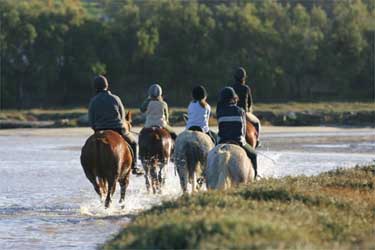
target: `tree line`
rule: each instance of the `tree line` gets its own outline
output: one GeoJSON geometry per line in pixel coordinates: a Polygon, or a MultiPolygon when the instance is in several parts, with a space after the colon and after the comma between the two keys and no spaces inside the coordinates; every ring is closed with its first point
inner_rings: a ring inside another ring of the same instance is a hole
{"type": "Polygon", "coordinates": [[[216,102],[217,94],[222,87],[232,83],[233,70],[241,65],[248,71],[248,83],[252,88],[255,101],[269,102],[276,101],[340,101],[365,101],[374,100],[374,55],[375,9],[373,0],[307,1],[270,0],[204,1],[181,1],[173,0],[151,1],[103,0],[0,0],[0,99],[1,108],[57,107],[85,106],[93,93],[92,82],[94,74],[103,74],[108,77],[112,90],[122,98],[126,106],[138,106],[146,95],[148,86],[156,82],[163,86],[166,100],[173,106],[186,106],[190,98],[190,91],[194,85],[205,85],[209,92],[209,101],[216,102]]]}

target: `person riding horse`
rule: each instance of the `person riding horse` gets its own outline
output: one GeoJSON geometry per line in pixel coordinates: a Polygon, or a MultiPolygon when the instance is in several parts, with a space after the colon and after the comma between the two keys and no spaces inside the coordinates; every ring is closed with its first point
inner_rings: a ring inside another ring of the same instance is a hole
{"type": "Polygon", "coordinates": [[[257,175],[257,154],[255,150],[247,143],[245,138],[246,132],[246,113],[241,107],[237,106],[238,97],[236,93],[232,87],[225,87],[220,93],[220,99],[217,105],[217,116],[219,132],[218,134],[219,138],[219,144],[228,143],[232,143],[241,146],[245,150],[247,155],[250,159],[253,165],[255,175],[255,179],[257,175]]]}
{"type": "Polygon", "coordinates": [[[245,69],[243,67],[239,67],[235,72],[234,75],[235,83],[231,86],[235,91],[238,97],[238,101],[237,105],[243,109],[246,113],[247,118],[251,121],[256,129],[258,134],[256,147],[260,146],[259,139],[259,135],[261,127],[260,125],[260,121],[253,113],[253,102],[251,90],[249,86],[245,83],[247,76],[245,69]]]}
{"type": "Polygon", "coordinates": [[[213,132],[213,131],[209,129],[209,119],[211,111],[211,106],[206,102],[207,97],[207,93],[206,89],[202,86],[195,86],[192,91],[192,95],[193,101],[191,101],[188,107],[188,118],[186,126],[186,129],[194,131],[200,131],[208,134],[215,145],[217,141],[217,134],[213,132]]]}
{"type": "Polygon", "coordinates": [[[158,84],[154,84],[149,87],[148,93],[148,97],[142,104],[140,109],[142,113],[146,113],[146,119],[144,127],[147,128],[155,127],[159,127],[163,128],[169,132],[173,140],[175,140],[177,136],[172,127],[168,124],[169,118],[168,107],[167,103],[163,100],[162,95],[162,87],[158,84]]]}
{"type": "Polygon", "coordinates": [[[109,91],[109,85],[105,76],[99,75],[94,78],[94,86],[96,91],[96,95],[90,100],[88,112],[89,118],[89,122],[90,126],[95,132],[99,131],[108,130],[112,130],[120,134],[131,147],[134,158],[132,162],[132,173],[138,175],[142,174],[142,171],[138,168],[136,164],[137,160],[137,144],[136,140],[132,134],[124,128],[125,110],[120,98],[109,91]]]}

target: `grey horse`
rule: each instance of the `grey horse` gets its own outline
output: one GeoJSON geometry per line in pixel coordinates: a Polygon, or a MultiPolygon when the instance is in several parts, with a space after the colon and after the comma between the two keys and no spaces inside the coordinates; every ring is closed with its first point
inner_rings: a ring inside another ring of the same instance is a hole
{"type": "Polygon", "coordinates": [[[187,182],[191,183],[192,187],[192,192],[196,192],[199,188],[203,182],[204,178],[204,174],[207,162],[207,155],[210,150],[215,146],[211,139],[208,135],[202,132],[186,130],[177,137],[175,144],[174,153],[174,160],[175,166],[179,175],[181,188],[185,194],[187,191],[187,182]]]}

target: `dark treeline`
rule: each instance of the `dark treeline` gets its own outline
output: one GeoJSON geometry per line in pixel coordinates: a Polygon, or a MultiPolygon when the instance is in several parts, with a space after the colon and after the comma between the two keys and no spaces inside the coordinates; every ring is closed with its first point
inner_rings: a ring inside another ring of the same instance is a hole
{"type": "Polygon", "coordinates": [[[303,1],[272,0],[256,1],[153,1],[98,0],[94,1],[63,0],[0,0],[1,108],[53,107],[86,105],[93,92],[91,82],[94,74],[105,74],[109,79],[112,90],[124,100],[126,106],[138,106],[146,94],[147,87],[156,81],[162,85],[169,104],[173,106],[186,106],[190,96],[190,89],[197,84],[202,84],[209,88],[210,101],[215,102],[218,89],[232,82],[232,71],[241,64],[246,68],[256,101],[304,101],[327,100],[366,101],[374,99],[374,1],[348,0],[332,1],[315,0],[303,1]]]}

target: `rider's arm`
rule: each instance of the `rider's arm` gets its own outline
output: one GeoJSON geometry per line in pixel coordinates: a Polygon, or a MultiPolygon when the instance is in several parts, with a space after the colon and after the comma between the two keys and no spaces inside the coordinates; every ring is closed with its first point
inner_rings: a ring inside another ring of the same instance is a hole
{"type": "Polygon", "coordinates": [[[88,110],[88,119],[90,127],[94,130],[95,130],[94,123],[94,111],[92,107],[92,102],[90,102],[88,110]]]}
{"type": "Polygon", "coordinates": [[[124,106],[121,100],[117,95],[115,98],[118,106],[119,108],[120,117],[122,122],[126,121],[125,120],[125,115],[126,117],[125,110],[124,106]]]}
{"type": "Polygon", "coordinates": [[[166,121],[169,125],[169,117],[168,106],[166,102],[164,102],[164,109],[163,109],[166,120],[166,121]]]}
{"type": "Polygon", "coordinates": [[[253,106],[253,102],[252,95],[250,87],[248,89],[248,103],[247,101],[248,105],[248,110],[252,113],[253,106]]]}
{"type": "Polygon", "coordinates": [[[151,99],[149,98],[147,98],[141,105],[140,109],[142,113],[146,112],[147,110],[148,105],[151,99]]]}

